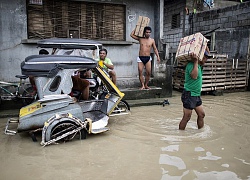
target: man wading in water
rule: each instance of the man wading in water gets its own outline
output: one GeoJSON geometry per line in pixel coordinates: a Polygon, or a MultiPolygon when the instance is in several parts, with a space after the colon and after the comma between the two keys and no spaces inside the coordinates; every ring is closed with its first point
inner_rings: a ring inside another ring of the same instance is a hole
{"type": "Polygon", "coordinates": [[[185,130],[187,124],[190,119],[191,119],[192,112],[194,109],[197,115],[197,123],[198,129],[201,129],[204,125],[204,121],[205,113],[202,104],[201,96],[202,82],[203,65],[206,63],[207,59],[211,58],[210,52],[208,47],[206,47],[206,50],[203,58],[201,62],[197,56],[193,53],[190,54],[192,61],[188,61],[188,62],[185,69],[185,78],[184,89],[182,93],[181,99],[183,104],[183,117],[179,124],[179,129],[181,130],[185,130]]]}
{"type": "Polygon", "coordinates": [[[154,39],[150,38],[151,31],[151,27],[146,26],[144,29],[144,37],[138,37],[134,35],[135,30],[132,31],[130,35],[133,39],[138,40],[140,44],[139,57],[137,58],[138,66],[139,78],[141,85],[141,90],[146,89],[151,89],[148,87],[148,83],[151,75],[151,61],[152,59],[150,55],[151,48],[153,47],[153,49],[157,57],[158,64],[160,61],[160,59],[158,51],[156,47],[154,39]],[[145,81],[144,83],[143,70],[144,66],[146,70],[146,74],[145,81]]]}

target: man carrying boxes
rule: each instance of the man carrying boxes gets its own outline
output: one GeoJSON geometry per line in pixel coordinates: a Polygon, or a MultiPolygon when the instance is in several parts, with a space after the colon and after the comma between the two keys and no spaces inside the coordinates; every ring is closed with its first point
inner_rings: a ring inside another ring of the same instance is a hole
{"type": "Polygon", "coordinates": [[[181,39],[176,55],[176,60],[183,60],[183,59],[187,61],[185,72],[185,78],[184,89],[182,93],[181,99],[183,104],[183,117],[179,124],[179,130],[185,130],[187,123],[191,118],[193,108],[197,115],[197,122],[198,130],[204,126],[204,121],[205,113],[202,106],[202,101],[200,95],[201,95],[202,81],[202,64],[203,66],[209,57],[210,59],[209,50],[207,44],[208,40],[200,33],[195,34],[181,39]]]}
{"type": "Polygon", "coordinates": [[[152,59],[150,55],[151,49],[152,47],[157,57],[157,61],[160,62],[160,59],[158,51],[156,47],[154,39],[150,38],[151,30],[152,29],[148,26],[147,26],[149,22],[149,18],[145,17],[139,16],[139,18],[135,29],[131,32],[130,36],[134,39],[138,41],[139,41],[140,45],[139,53],[139,57],[137,58],[138,66],[139,78],[141,85],[141,90],[146,89],[150,89],[148,85],[149,79],[150,81],[151,71],[151,61],[152,59]],[[145,80],[144,82],[143,72],[144,66],[146,70],[146,75],[145,80]]]}

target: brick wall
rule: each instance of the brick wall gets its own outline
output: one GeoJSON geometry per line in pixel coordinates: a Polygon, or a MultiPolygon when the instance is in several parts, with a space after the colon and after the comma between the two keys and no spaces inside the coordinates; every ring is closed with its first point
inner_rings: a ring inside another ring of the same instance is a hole
{"type": "Polygon", "coordinates": [[[250,26],[250,2],[246,2],[248,3],[243,3],[238,5],[227,7],[223,9],[217,9],[209,11],[198,13],[194,15],[194,22],[195,26],[194,27],[194,31],[208,31],[214,28],[219,26],[223,29],[234,28],[241,28],[246,26],[250,26]]]}
{"type": "Polygon", "coordinates": [[[247,57],[249,45],[250,27],[250,2],[247,2],[232,6],[220,9],[216,9],[208,11],[201,12],[196,14],[192,14],[186,15],[184,10],[185,6],[185,2],[180,0],[170,3],[165,3],[164,12],[164,38],[165,42],[168,46],[174,52],[177,48],[180,38],[197,32],[200,32],[204,34],[210,31],[219,27],[213,34],[211,33],[207,36],[214,36],[214,47],[217,52],[221,54],[228,54],[230,58],[235,58],[244,59],[247,57]],[[181,26],[175,29],[171,29],[171,19],[172,15],[179,12],[181,15],[181,26]]]}
{"type": "MultiPolygon", "coordinates": [[[[168,45],[170,49],[172,48],[176,48],[178,46],[179,40],[176,39],[180,39],[183,35],[183,29],[185,26],[185,17],[184,13],[185,5],[185,1],[181,0],[175,0],[177,1],[172,1],[168,3],[165,3],[164,8],[164,28],[163,30],[164,36],[163,36],[165,41],[168,45]],[[180,13],[180,26],[179,28],[171,29],[172,15],[180,13]]],[[[172,50],[173,51],[177,49],[172,50]]],[[[171,52],[171,50],[169,51],[171,52]]]]}

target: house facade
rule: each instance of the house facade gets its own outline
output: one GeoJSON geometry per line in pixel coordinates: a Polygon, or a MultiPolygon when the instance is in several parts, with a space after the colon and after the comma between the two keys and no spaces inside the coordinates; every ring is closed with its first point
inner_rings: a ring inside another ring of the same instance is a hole
{"type": "MultiPolygon", "coordinates": [[[[1,46],[0,51],[0,79],[6,81],[16,81],[15,75],[21,73],[20,68],[20,64],[28,55],[38,54],[39,49],[37,48],[36,43],[39,39],[54,37],[67,37],[93,39],[101,43],[108,51],[108,56],[112,61],[115,66],[118,78],[118,85],[132,87],[139,84],[138,76],[136,59],[139,51],[139,45],[137,41],[133,40],[130,36],[131,31],[135,28],[139,16],[145,16],[150,18],[149,26],[153,27],[151,37],[156,39],[157,44],[161,36],[160,32],[162,20],[163,5],[164,1],[162,0],[153,1],[149,0],[137,0],[136,2],[132,0],[94,0],[88,1],[44,0],[2,0],[0,3],[1,13],[0,11],[1,33],[0,42],[1,46]]],[[[153,76],[157,76],[157,70],[153,69],[153,76]]],[[[153,51],[151,56],[154,58],[153,51]]]]}

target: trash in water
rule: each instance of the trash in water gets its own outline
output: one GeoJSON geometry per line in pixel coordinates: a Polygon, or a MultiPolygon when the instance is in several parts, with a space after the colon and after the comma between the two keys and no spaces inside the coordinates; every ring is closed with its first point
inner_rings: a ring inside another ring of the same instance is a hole
{"type": "Polygon", "coordinates": [[[170,105],[169,101],[167,100],[169,99],[166,99],[164,100],[162,106],[163,104],[163,108],[165,105],[170,105]]]}

